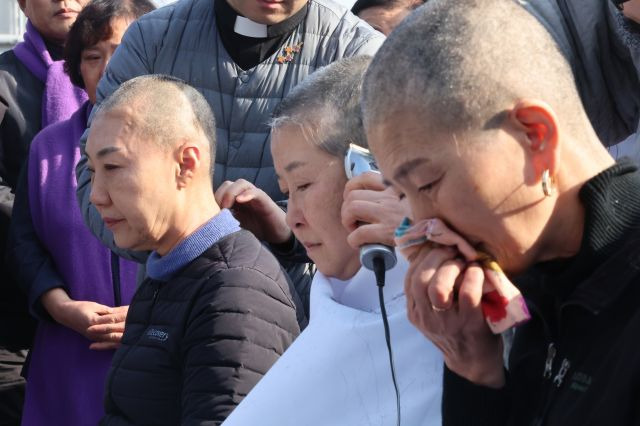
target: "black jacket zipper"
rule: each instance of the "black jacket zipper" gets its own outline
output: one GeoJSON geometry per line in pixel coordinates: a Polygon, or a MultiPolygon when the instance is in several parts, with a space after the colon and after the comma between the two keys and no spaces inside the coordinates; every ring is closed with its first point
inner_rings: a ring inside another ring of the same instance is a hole
{"type": "Polygon", "coordinates": [[[544,402],[540,411],[532,425],[539,426],[544,424],[548,413],[555,396],[564,383],[564,380],[571,366],[570,360],[565,357],[560,364],[554,376],[554,370],[553,368],[555,359],[558,353],[555,343],[551,342],[548,346],[547,351],[547,355],[542,376],[544,381],[548,382],[544,402]]]}

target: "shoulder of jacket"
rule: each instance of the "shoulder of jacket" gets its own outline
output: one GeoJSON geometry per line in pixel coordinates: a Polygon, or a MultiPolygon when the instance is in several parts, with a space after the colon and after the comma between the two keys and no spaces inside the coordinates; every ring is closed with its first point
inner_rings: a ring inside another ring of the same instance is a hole
{"type": "Polygon", "coordinates": [[[355,15],[351,13],[350,9],[332,0],[309,0],[309,11],[305,30],[307,35],[311,34],[322,39],[331,39],[339,41],[341,43],[348,43],[356,50],[372,41],[378,41],[381,45],[385,38],[384,35],[375,30],[364,21],[355,15]]]}
{"type": "Polygon", "coordinates": [[[11,76],[15,79],[15,75],[20,67],[25,67],[20,62],[12,50],[8,50],[0,54],[0,75],[11,76]]]}
{"type": "Polygon", "coordinates": [[[213,9],[213,0],[181,0],[162,7],[144,15],[136,21],[141,28],[147,29],[156,28],[164,30],[168,29],[171,25],[181,21],[191,21],[195,18],[202,18],[208,11],[213,9]]]}

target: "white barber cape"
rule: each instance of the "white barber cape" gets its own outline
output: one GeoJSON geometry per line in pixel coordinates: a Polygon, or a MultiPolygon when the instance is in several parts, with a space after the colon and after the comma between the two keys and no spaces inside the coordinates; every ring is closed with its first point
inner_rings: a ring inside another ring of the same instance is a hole
{"type": "MultiPolygon", "coordinates": [[[[396,399],[393,385],[374,275],[363,267],[352,279],[346,282],[326,277],[318,272],[312,282],[310,302],[310,323],[304,331],[225,421],[224,426],[271,425],[275,426],[396,425],[396,399]]],[[[384,293],[390,328],[396,372],[401,396],[402,425],[440,425],[442,388],[443,359],[438,349],[408,322],[406,311],[406,301],[403,290],[405,274],[408,266],[405,260],[399,258],[397,267],[387,273],[384,293]]]]}

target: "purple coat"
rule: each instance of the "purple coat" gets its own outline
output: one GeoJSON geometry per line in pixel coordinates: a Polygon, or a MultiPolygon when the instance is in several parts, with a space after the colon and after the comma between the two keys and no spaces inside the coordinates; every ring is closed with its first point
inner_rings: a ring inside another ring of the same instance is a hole
{"type": "MultiPolygon", "coordinates": [[[[92,235],[84,224],[75,194],[76,188],[75,167],[80,157],[79,140],[85,129],[91,105],[87,102],[67,120],[47,127],[34,138],[29,154],[28,173],[29,198],[34,228],[42,244],[48,252],[65,283],[67,292],[72,299],[91,301],[110,306],[115,304],[115,292],[111,264],[111,252],[92,235]]],[[[114,351],[89,351],[90,341],[81,335],[55,322],[40,321],[31,352],[27,381],[27,387],[23,418],[23,425],[95,425],[104,414],[103,407],[104,382],[114,351]]],[[[120,259],[119,266],[121,305],[128,305],[135,290],[136,264],[120,259]]]]}

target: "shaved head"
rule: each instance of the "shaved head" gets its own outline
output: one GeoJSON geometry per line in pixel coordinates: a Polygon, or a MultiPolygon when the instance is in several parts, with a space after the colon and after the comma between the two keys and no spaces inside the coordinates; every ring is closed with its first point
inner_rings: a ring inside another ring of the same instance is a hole
{"type": "Polygon", "coordinates": [[[370,56],[362,55],[339,60],[314,72],[290,92],[278,106],[274,112],[271,124],[272,131],[287,125],[298,125],[303,129],[309,140],[314,141],[321,149],[334,156],[344,156],[350,143],[365,147],[367,146],[362,121],[360,101],[363,76],[371,60],[370,56]]]}
{"type": "Polygon", "coordinates": [[[134,130],[145,139],[155,143],[164,148],[172,148],[182,141],[187,140],[196,141],[199,137],[206,142],[206,147],[210,157],[210,174],[213,175],[213,166],[215,162],[215,121],[212,111],[204,98],[198,91],[181,80],[173,77],[161,75],[145,75],[130,80],[121,85],[118,89],[102,103],[96,113],[95,120],[108,113],[123,110],[129,112],[128,116],[132,121],[131,125],[134,130]]]}
{"type": "Polygon", "coordinates": [[[577,132],[590,125],[584,112],[575,84],[570,66],[545,28],[514,0],[430,0],[418,9],[393,32],[375,56],[366,74],[363,89],[363,114],[366,128],[385,121],[397,114],[413,113],[433,130],[448,133],[460,131],[498,127],[507,111],[520,99],[533,98],[543,100],[553,108],[566,130],[577,132]]]}

